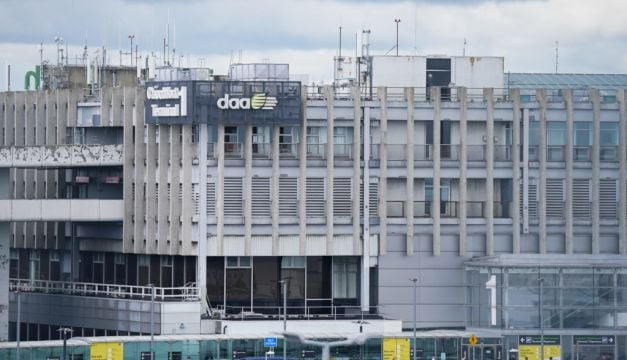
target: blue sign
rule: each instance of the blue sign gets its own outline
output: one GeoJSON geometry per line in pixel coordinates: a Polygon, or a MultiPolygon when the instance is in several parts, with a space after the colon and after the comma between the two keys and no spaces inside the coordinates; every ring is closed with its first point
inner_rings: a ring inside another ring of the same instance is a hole
{"type": "Polygon", "coordinates": [[[265,337],[264,340],[264,347],[268,347],[273,348],[277,347],[277,338],[275,337],[265,337]]]}

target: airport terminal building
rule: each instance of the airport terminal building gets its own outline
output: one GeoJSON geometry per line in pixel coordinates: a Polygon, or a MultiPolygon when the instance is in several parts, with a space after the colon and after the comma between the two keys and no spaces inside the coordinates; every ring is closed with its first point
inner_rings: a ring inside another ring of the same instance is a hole
{"type": "MultiPolygon", "coordinates": [[[[563,359],[574,359],[577,353],[624,359],[627,343],[627,75],[545,74],[505,73],[503,57],[369,56],[356,59],[336,58],[336,82],[332,85],[309,85],[296,79],[285,64],[233,64],[228,75],[218,76],[207,69],[151,68],[142,71],[139,82],[98,84],[98,69],[89,66],[86,86],[0,93],[0,260],[0,285],[11,292],[0,292],[0,339],[28,341],[60,339],[58,328],[71,328],[75,337],[158,335],[243,337],[272,329],[281,332],[285,298],[289,329],[320,334],[332,327],[339,333],[377,332],[399,338],[415,327],[456,341],[422,348],[421,360],[441,355],[443,345],[451,359],[469,357],[468,334],[479,334],[482,360],[496,360],[538,345],[537,336],[563,359]],[[337,77],[350,62],[357,69],[352,79],[337,77]]],[[[230,349],[223,358],[237,357],[230,349]]]]}

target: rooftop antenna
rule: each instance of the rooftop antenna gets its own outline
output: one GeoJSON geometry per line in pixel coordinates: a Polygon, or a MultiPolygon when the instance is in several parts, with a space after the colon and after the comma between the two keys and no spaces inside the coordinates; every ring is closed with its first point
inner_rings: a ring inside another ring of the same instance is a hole
{"type": "Polygon", "coordinates": [[[342,26],[339,26],[339,51],[338,58],[341,58],[342,44],[342,26]]]}
{"type": "Polygon", "coordinates": [[[559,42],[557,41],[555,41],[555,73],[558,73],[559,56],[558,52],[559,50],[559,42]]]}
{"type": "Polygon", "coordinates": [[[399,24],[401,21],[401,19],[394,19],[394,21],[396,24],[396,56],[400,55],[399,54],[399,40],[398,42],[399,36],[399,24]]]}
{"type": "MultiPolygon", "coordinates": [[[[173,25],[173,37],[172,56],[172,61],[174,62],[176,59],[176,20],[174,20],[173,25]]],[[[179,63],[179,68],[180,66],[180,61],[179,63]]]]}
{"type": "Polygon", "coordinates": [[[467,41],[465,37],[463,40],[463,56],[466,56],[466,49],[467,41]]]}
{"type": "Polygon", "coordinates": [[[371,30],[369,29],[365,30],[362,30],[362,57],[368,57],[369,55],[370,39],[369,41],[371,30]]]}

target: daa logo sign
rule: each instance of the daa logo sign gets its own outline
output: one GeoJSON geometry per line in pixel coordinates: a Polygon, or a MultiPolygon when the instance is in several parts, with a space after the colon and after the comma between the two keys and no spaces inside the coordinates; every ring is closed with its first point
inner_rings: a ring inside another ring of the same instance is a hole
{"type": "Polygon", "coordinates": [[[264,93],[256,93],[250,98],[231,98],[229,94],[225,94],[224,97],[218,99],[216,104],[219,109],[226,110],[230,109],[233,110],[273,110],[276,106],[278,102],[276,97],[268,96],[264,93]]]}

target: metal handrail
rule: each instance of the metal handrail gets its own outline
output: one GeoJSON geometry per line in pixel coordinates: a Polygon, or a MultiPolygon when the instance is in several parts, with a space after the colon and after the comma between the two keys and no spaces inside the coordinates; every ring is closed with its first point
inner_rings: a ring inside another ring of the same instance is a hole
{"type": "MultiPolygon", "coordinates": [[[[11,278],[9,284],[9,290],[14,291],[44,293],[76,295],[108,297],[119,298],[133,298],[138,297],[144,299],[150,299],[153,287],[147,286],[93,283],[41,280],[19,279],[11,278]]],[[[162,301],[171,300],[179,300],[188,301],[200,299],[200,292],[198,287],[193,283],[187,283],[191,286],[171,287],[154,287],[155,294],[155,298],[162,301]]]]}

